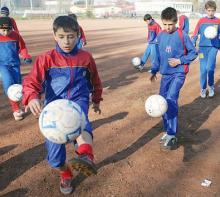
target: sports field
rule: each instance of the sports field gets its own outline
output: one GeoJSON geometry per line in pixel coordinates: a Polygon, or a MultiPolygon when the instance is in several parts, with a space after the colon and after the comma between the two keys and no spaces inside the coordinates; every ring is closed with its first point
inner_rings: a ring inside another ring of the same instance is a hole
{"type": "MultiPolygon", "coordinates": [[[[219,154],[220,140],[220,106],[220,57],[218,53],[215,80],[216,96],[212,99],[201,99],[199,95],[199,66],[197,58],[190,66],[190,71],[180,95],[179,103],[180,107],[179,124],[180,137],[178,149],[168,152],[160,150],[159,142],[163,128],[161,118],[151,118],[145,113],[144,104],[147,97],[158,92],[160,77],[153,85],[149,80],[150,75],[147,71],[147,66],[142,73],[135,70],[130,63],[132,57],[141,56],[145,48],[147,31],[145,23],[141,20],[116,19],[78,20],[85,31],[88,43],[85,49],[91,52],[95,58],[104,89],[103,100],[101,104],[102,114],[98,115],[91,111],[90,116],[94,129],[94,142],[95,162],[98,167],[98,175],[87,178],[77,174],[74,181],[75,191],[71,196],[78,197],[119,197],[205,197],[220,197],[220,158],[219,154]],[[202,187],[201,183],[205,178],[212,181],[211,188],[202,187]]],[[[23,121],[15,122],[7,100],[0,88],[0,197],[57,197],[62,196],[59,190],[59,176],[50,168],[45,159],[46,154],[44,146],[44,139],[38,128],[38,121],[30,113],[23,121]]],[[[30,53],[34,58],[41,53],[50,49],[54,46],[52,34],[52,20],[22,20],[17,22],[22,35],[25,40],[30,53]]],[[[30,71],[31,65],[22,65],[22,72],[25,76],[30,71]]],[[[67,146],[69,156],[74,152],[71,145],[67,146]]],[[[195,27],[196,21],[191,21],[191,30],[195,27]]]]}

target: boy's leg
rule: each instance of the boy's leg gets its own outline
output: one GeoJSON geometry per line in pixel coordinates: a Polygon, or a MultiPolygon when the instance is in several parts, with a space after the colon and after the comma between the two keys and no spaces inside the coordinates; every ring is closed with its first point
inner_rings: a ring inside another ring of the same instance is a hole
{"type": "MultiPolygon", "coordinates": [[[[171,149],[174,144],[172,143],[176,143],[176,137],[178,126],[178,101],[180,89],[181,89],[184,83],[185,79],[185,74],[177,73],[179,74],[174,74],[171,76],[165,76],[166,80],[160,81],[163,83],[170,84],[168,85],[162,85],[162,87],[164,87],[168,88],[167,91],[166,98],[168,105],[168,109],[164,116],[165,128],[167,132],[168,137],[166,141],[163,145],[163,148],[167,149],[171,149]]],[[[161,93],[163,92],[162,90],[161,93]]]]}
{"type": "Polygon", "coordinates": [[[150,55],[151,51],[151,44],[148,44],[146,49],[145,50],[145,51],[142,57],[141,58],[141,67],[145,67],[144,66],[148,59],[150,55]]]}
{"type": "Polygon", "coordinates": [[[45,146],[46,144],[47,154],[47,159],[50,166],[58,171],[60,175],[60,191],[64,194],[70,194],[73,190],[72,181],[73,177],[72,173],[70,169],[65,162],[66,160],[66,151],[65,144],[57,144],[50,141],[46,139],[45,146]]]}
{"type": "MultiPolygon", "coordinates": [[[[156,57],[156,45],[155,44],[151,44],[151,53],[150,53],[151,66],[154,61],[156,57]]],[[[150,69],[152,69],[150,68],[150,69]]],[[[150,71],[151,71],[151,70],[150,71]]]]}
{"type": "Polygon", "coordinates": [[[208,79],[208,83],[209,89],[208,87],[209,97],[213,97],[214,95],[214,74],[216,63],[216,57],[218,50],[216,48],[212,47],[209,52],[208,55],[207,65],[208,79]]]}
{"type": "Polygon", "coordinates": [[[206,48],[204,47],[200,47],[199,53],[200,67],[200,80],[201,96],[203,98],[207,97],[206,96],[207,79],[207,62],[208,58],[207,53],[208,53],[207,46],[206,48]]]}
{"type": "Polygon", "coordinates": [[[78,149],[76,150],[77,156],[73,159],[70,162],[73,168],[78,171],[82,172],[84,175],[89,176],[97,173],[96,167],[93,161],[94,157],[93,152],[93,143],[92,126],[88,118],[88,102],[82,101],[76,101],[76,103],[80,105],[86,116],[86,125],[84,130],[81,134],[76,140],[77,141],[78,149]]]}

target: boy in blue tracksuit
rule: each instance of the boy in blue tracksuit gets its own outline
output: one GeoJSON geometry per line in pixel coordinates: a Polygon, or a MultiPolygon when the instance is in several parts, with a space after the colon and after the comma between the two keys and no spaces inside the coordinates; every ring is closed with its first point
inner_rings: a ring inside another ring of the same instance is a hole
{"type": "Polygon", "coordinates": [[[150,14],[146,14],[144,17],[144,21],[147,23],[148,27],[148,36],[147,40],[148,44],[143,55],[141,59],[141,63],[140,65],[136,67],[139,71],[143,70],[144,66],[146,63],[149,57],[150,57],[151,61],[152,62],[156,54],[154,53],[156,53],[155,48],[156,43],[157,45],[157,39],[156,39],[158,34],[161,30],[161,28],[159,24],[154,20],[150,14]]]}
{"type": "Polygon", "coordinates": [[[183,31],[177,28],[176,29],[177,19],[178,21],[176,9],[169,7],[162,11],[161,17],[164,29],[158,36],[158,44],[156,47],[157,54],[152,64],[150,81],[156,80],[156,74],[159,70],[162,75],[160,87],[160,95],[164,97],[167,101],[168,105],[168,110],[163,116],[164,129],[165,133],[162,137],[160,142],[163,149],[173,149],[177,144],[177,138],[176,138],[178,127],[178,101],[179,93],[184,83],[187,72],[188,74],[189,66],[190,62],[194,60],[197,56],[196,50],[188,35],[183,31]]]}
{"type": "Polygon", "coordinates": [[[214,75],[216,63],[216,58],[219,46],[220,40],[219,35],[220,37],[220,19],[219,19],[214,16],[216,9],[216,5],[215,1],[207,1],[205,5],[205,10],[207,14],[207,16],[200,19],[197,24],[192,38],[193,43],[196,44],[199,34],[200,36],[199,49],[200,71],[200,87],[201,89],[200,94],[201,98],[206,98],[207,94],[207,89],[208,91],[208,96],[209,98],[213,97],[215,93],[214,90],[214,75]],[[217,32],[217,36],[213,39],[206,38],[204,33],[206,28],[208,27],[211,26],[215,27],[215,28],[217,32]],[[208,90],[207,87],[207,82],[208,84],[208,90]]]}
{"type": "MultiPolygon", "coordinates": [[[[24,58],[24,63],[26,64],[31,63],[31,56],[29,55],[23,39],[17,32],[12,30],[13,26],[12,23],[11,18],[7,17],[0,17],[0,73],[3,86],[4,92],[7,95],[8,88],[12,85],[15,84],[20,84],[21,82],[20,63],[21,65],[19,55],[23,58],[24,58]]],[[[24,113],[20,106],[20,103],[18,102],[13,101],[9,99],[9,103],[10,103],[14,118],[17,121],[22,120],[24,117],[24,113]]]]}
{"type": "Polygon", "coordinates": [[[38,116],[41,112],[42,107],[40,99],[43,88],[45,95],[45,105],[57,99],[67,99],[76,102],[83,110],[86,116],[86,125],[84,130],[76,139],[78,147],[76,151],[77,155],[69,164],[66,160],[66,151],[65,144],[56,144],[46,139],[47,157],[48,162],[51,167],[57,169],[60,174],[60,191],[64,194],[70,194],[73,190],[72,182],[73,176],[71,167],[78,171],[79,171],[86,175],[96,174],[96,168],[93,159],[93,140],[92,127],[88,117],[89,103],[91,88],[92,86],[92,96],[93,108],[95,112],[101,112],[100,107],[100,102],[102,99],[102,87],[94,59],[90,53],[81,49],[78,49],[77,45],[79,33],[79,26],[76,20],[68,16],[59,16],[54,21],[53,26],[54,38],[56,42],[56,47],[53,49],[37,57],[34,65],[31,71],[23,82],[23,105],[26,106],[26,110],[29,108],[34,115],[38,116]]]}

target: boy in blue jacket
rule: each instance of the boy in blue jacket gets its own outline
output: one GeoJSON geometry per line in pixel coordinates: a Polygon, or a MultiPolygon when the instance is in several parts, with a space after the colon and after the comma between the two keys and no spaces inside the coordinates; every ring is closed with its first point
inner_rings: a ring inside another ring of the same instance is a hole
{"type": "Polygon", "coordinates": [[[158,34],[161,30],[161,28],[159,24],[154,20],[150,14],[145,14],[144,19],[144,20],[147,24],[148,28],[147,47],[142,57],[141,58],[141,63],[140,65],[136,67],[139,71],[142,71],[149,57],[151,58],[151,64],[156,54],[154,53],[156,53],[155,48],[156,43],[157,45],[157,39],[156,39],[158,34]]]}
{"type": "Polygon", "coordinates": [[[199,49],[200,71],[200,87],[201,89],[200,94],[201,98],[206,98],[207,94],[207,89],[208,91],[208,97],[211,98],[215,95],[214,88],[214,75],[216,63],[216,58],[219,46],[220,40],[219,38],[220,34],[220,19],[219,19],[214,16],[216,9],[216,2],[214,1],[207,1],[205,4],[205,9],[207,16],[200,19],[197,24],[193,35],[192,40],[195,45],[199,35],[200,35],[199,49]],[[206,38],[205,33],[204,35],[205,29],[210,26],[216,27],[215,28],[217,32],[217,36],[216,37],[212,39],[206,38]],[[207,87],[207,82],[208,84],[208,90],[207,87]]]}
{"type": "Polygon", "coordinates": [[[67,163],[66,158],[66,151],[65,144],[56,144],[46,139],[47,157],[48,162],[51,167],[58,170],[60,177],[60,191],[64,194],[69,194],[73,191],[73,187],[71,183],[73,179],[73,175],[70,166],[76,170],[81,172],[87,175],[96,174],[96,168],[93,159],[93,137],[91,124],[88,118],[89,98],[91,91],[90,87],[92,86],[92,96],[93,108],[95,112],[101,112],[100,107],[100,102],[102,99],[102,87],[94,59],[90,53],[78,48],[77,46],[79,31],[79,26],[76,20],[68,16],[59,16],[54,21],[53,26],[54,38],[56,42],[56,47],[38,57],[30,73],[23,81],[23,105],[30,109],[35,116],[38,116],[41,112],[42,105],[41,104],[40,97],[43,88],[45,93],[45,105],[57,99],[68,99],[77,103],[83,110],[86,116],[86,125],[84,130],[76,140],[78,147],[76,151],[77,155],[70,163],[67,163]]]}
{"type": "Polygon", "coordinates": [[[183,31],[177,28],[176,26],[178,19],[176,9],[169,7],[162,11],[161,18],[164,28],[164,29],[157,37],[158,41],[158,45],[156,45],[156,56],[152,64],[150,81],[156,81],[156,74],[159,70],[162,76],[160,86],[160,95],[164,97],[168,104],[168,108],[167,112],[163,116],[163,121],[165,134],[162,137],[160,141],[161,147],[163,149],[169,150],[174,149],[177,145],[178,116],[178,99],[180,91],[184,83],[187,74],[189,70],[189,64],[197,57],[197,53],[195,48],[188,35],[183,31]]]}
{"type": "MultiPolygon", "coordinates": [[[[21,82],[20,63],[21,65],[19,55],[23,58],[24,58],[24,63],[26,64],[31,63],[31,56],[29,55],[25,45],[25,43],[23,39],[17,32],[12,30],[12,22],[10,18],[8,17],[0,17],[0,73],[3,86],[4,92],[7,96],[7,92],[9,87],[14,84],[20,84],[21,82]]],[[[24,113],[20,106],[20,103],[18,102],[13,101],[9,99],[10,104],[13,112],[14,120],[18,121],[22,120],[24,117],[24,113]]]]}

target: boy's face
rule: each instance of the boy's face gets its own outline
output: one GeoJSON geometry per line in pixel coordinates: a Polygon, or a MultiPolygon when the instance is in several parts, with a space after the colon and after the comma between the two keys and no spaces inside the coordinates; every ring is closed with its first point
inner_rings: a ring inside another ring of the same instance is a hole
{"type": "Polygon", "coordinates": [[[209,18],[213,18],[216,11],[214,8],[209,8],[205,9],[208,19],[209,18]]]}
{"type": "Polygon", "coordinates": [[[168,20],[162,19],[162,22],[165,30],[169,33],[171,33],[175,31],[176,29],[176,22],[171,21],[173,20],[168,20]]]}
{"type": "Polygon", "coordinates": [[[66,53],[67,53],[71,52],[74,47],[75,47],[77,40],[78,36],[77,38],[77,32],[71,31],[71,30],[67,32],[65,32],[63,28],[59,28],[54,34],[54,38],[58,44],[61,49],[66,53]]]}
{"type": "Polygon", "coordinates": [[[0,29],[0,34],[4,36],[5,36],[9,35],[12,30],[10,29],[0,29]]]}
{"type": "Polygon", "coordinates": [[[152,19],[148,19],[150,20],[145,20],[148,26],[152,21],[152,19]]]}

